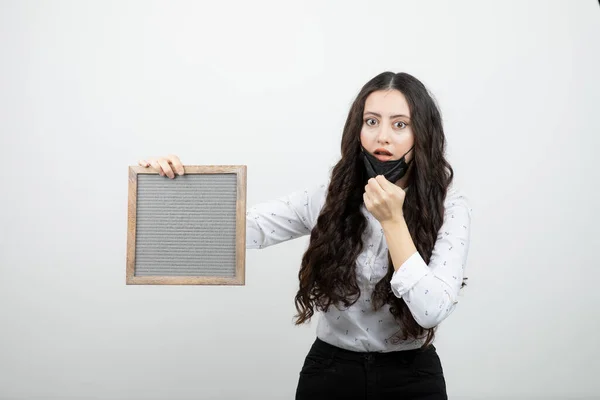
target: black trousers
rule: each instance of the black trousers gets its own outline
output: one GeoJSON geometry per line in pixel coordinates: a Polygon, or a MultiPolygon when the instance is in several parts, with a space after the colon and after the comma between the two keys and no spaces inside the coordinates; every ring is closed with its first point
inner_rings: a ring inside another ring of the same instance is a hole
{"type": "Polygon", "coordinates": [[[354,352],[333,346],[317,338],[306,357],[300,373],[296,394],[296,400],[342,399],[347,400],[382,400],[386,399],[403,400],[438,400],[447,399],[446,388],[441,362],[433,345],[423,350],[419,349],[385,353],[365,352],[354,352]]]}

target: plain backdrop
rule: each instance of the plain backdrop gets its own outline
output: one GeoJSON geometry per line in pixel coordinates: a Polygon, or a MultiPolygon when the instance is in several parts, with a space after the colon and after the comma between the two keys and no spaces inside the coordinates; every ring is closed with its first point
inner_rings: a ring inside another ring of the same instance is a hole
{"type": "Polygon", "coordinates": [[[244,164],[248,169],[248,206],[320,183],[340,157],[340,136],[351,103],[363,84],[382,71],[408,72],[421,80],[434,94],[443,112],[449,159],[456,173],[456,183],[473,201],[472,239],[467,270],[469,282],[454,313],[439,327],[436,345],[444,365],[450,399],[600,399],[600,355],[599,232],[600,66],[600,8],[597,1],[275,1],[14,1],[0,1],[0,399],[292,399],[303,360],[315,336],[316,319],[301,328],[292,325],[299,264],[309,237],[247,253],[245,287],[170,286],[129,286],[125,284],[128,167],[144,157],[177,154],[188,165],[244,164]]]}

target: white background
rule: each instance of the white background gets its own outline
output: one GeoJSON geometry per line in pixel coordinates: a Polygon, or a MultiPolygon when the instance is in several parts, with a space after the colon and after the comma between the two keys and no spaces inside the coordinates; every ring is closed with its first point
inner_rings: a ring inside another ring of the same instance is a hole
{"type": "Polygon", "coordinates": [[[245,164],[248,168],[248,206],[320,183],[338,159],[342,128],[351,103],[362,85],[381,71],[405,71],[419,78],[435,95],[443,112],[449,159],[456,172],[456,184],[471,197],[473,208],[472,242],[468,265],[469,283],[454,314],[440,326],[436,344],[444,365],[450,399],[550,399],[600,398],[599,293],[598,233],[600,122],[600,8],[597,1],[285,1],[0,1],[0,399],[292,399],[303,359],[315,337],[316,320],[301,328],[292,325],[298,268],[308,237],[247,254],[247,281],[244,287],[125,286],[128,168],[140,158],[175,153],[187,164],[245,164]]]}

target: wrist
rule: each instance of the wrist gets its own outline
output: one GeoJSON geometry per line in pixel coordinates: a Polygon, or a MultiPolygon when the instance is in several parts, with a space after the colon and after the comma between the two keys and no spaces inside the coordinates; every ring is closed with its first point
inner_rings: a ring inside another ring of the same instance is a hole
{"type": "Polygon", "coordinates": [[[381,225],[384,230],[396,230],[399,228],[405,227],[406,226],[406,222],[403,215],[401,215],[401,216],[381,222],[381,225]]]}

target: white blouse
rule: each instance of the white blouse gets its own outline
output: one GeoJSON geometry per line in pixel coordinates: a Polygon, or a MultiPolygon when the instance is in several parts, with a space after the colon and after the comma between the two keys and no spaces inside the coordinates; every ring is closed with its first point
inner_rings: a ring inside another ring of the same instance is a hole
{"type": "MultiPolygon", "coordinates": [[[[471,215],[472,210],[467,197],[458,190],[451,187],[446,197],[443,224],[439,231],[429,264],[425,263],[419,253],[415,252],[392,276],[391,287],[395,295],[404,299],[417,323],[426,328],[434,327],[451,314],[456,306],[467,260],[471,215]]],[[[387,305],[374,312],[370,305],[372,292],[376,284],[385,276],[388,269],[387,243],[379,221],[362,204],[361,209],[369,224],[363,236],[365,247],[357,259],[356,273],[361,295],[357,302],[345,310],[332,305],[327,312],[321,312],[317,327],[317,336],[324,341],[338,347],[355,351],[387,352],[417,348],[423,343],[423,339],[403,341],[393,344],[391,339],[400,329],[400,325],[395,321],[387,305]]],[[[247,227],[246,248],[259,249],[310,234],[324,205],[329,181],[308,190],[295,192],[287,196],[253,206],[247,210],[247,227]]]]}

